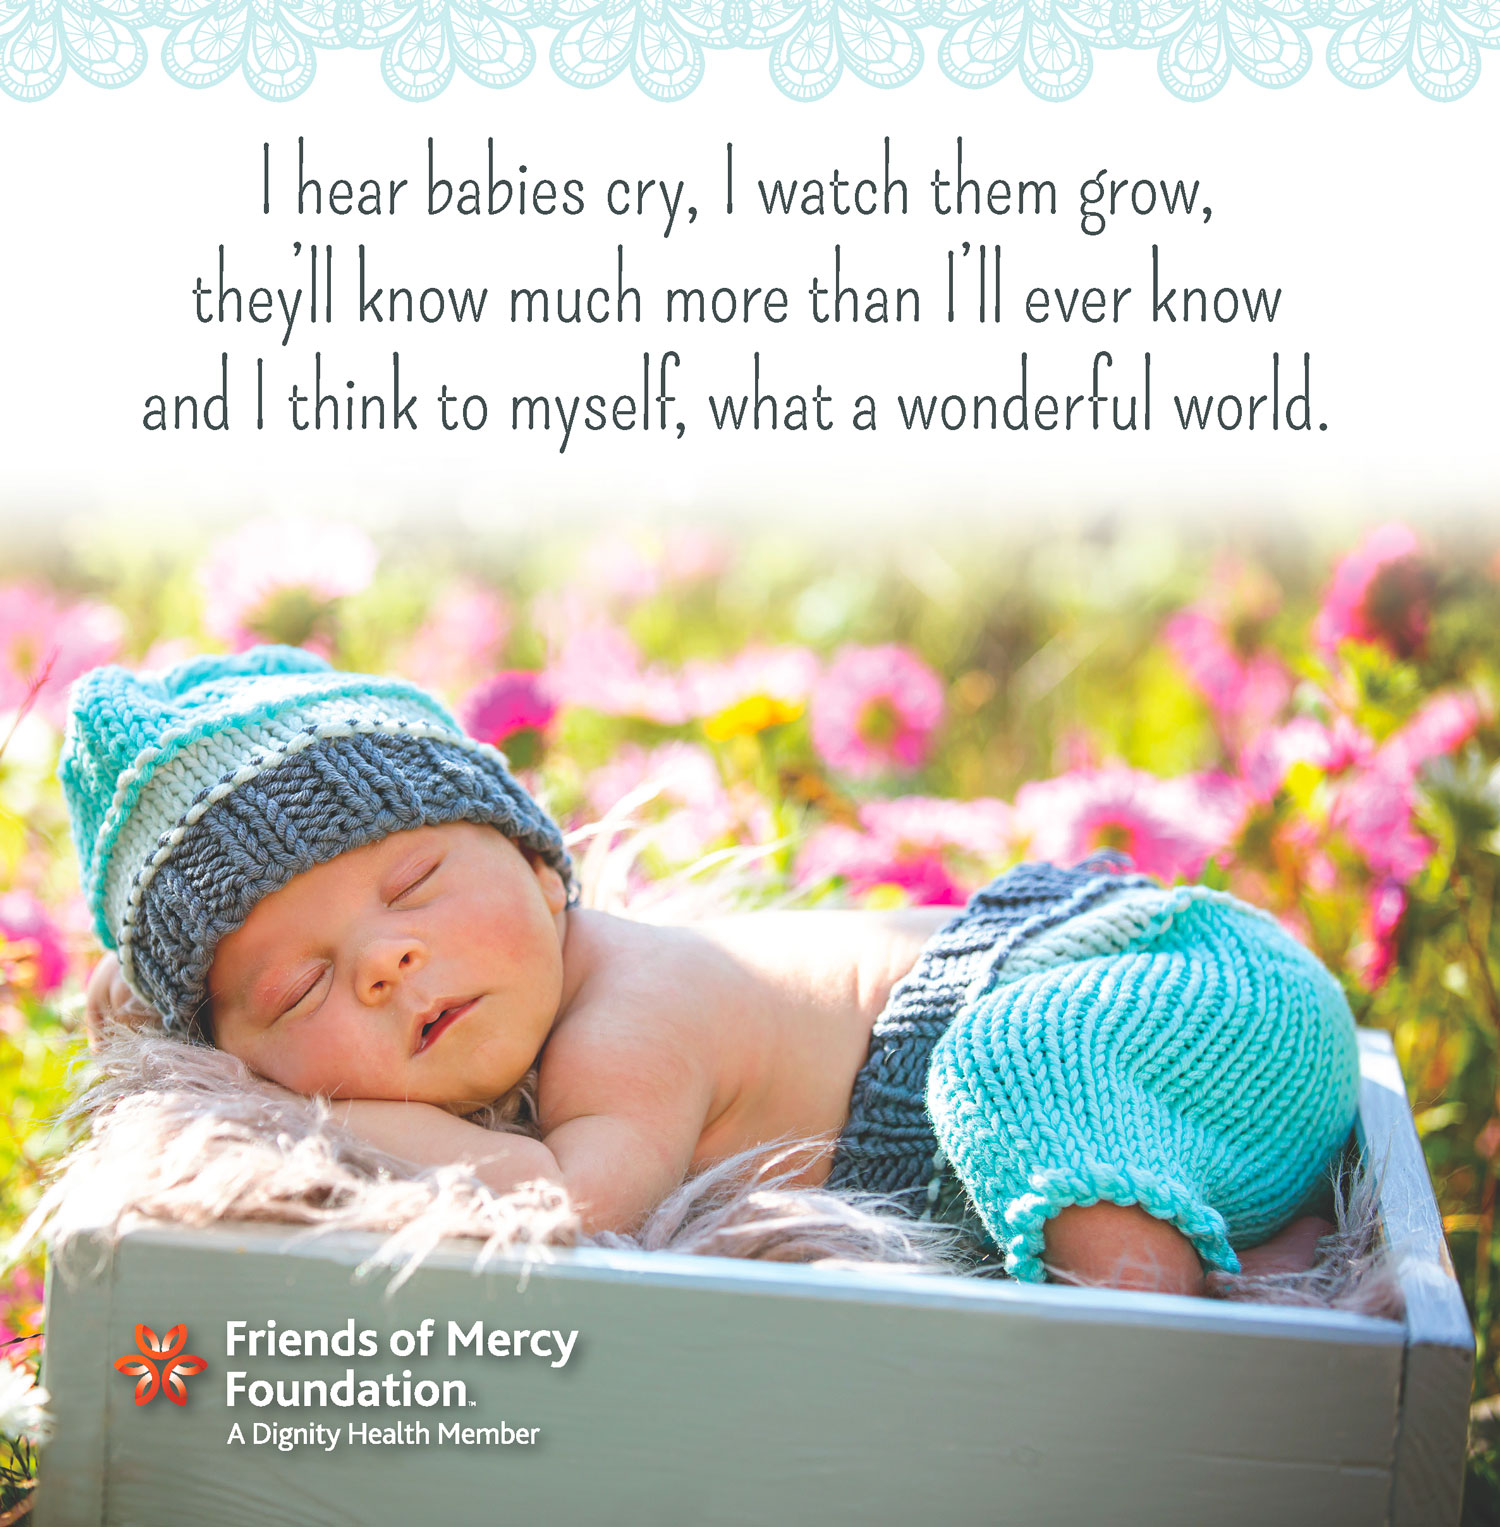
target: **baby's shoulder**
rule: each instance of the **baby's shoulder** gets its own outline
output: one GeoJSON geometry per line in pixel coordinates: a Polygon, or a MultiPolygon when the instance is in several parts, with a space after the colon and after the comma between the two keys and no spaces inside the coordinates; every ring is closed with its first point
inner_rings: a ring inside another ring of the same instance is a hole
{"type": "Polygon", "coordinates": [[[701,1025],[688,1020],[687,987],[669,957],[652,969],[621,966],[583,995],[558,1019],[539,1057],[538,1086],[539,1121],[544,1131],[581,1114],[639,1110],[682,1093],[710,1089],[701,1025]]]}

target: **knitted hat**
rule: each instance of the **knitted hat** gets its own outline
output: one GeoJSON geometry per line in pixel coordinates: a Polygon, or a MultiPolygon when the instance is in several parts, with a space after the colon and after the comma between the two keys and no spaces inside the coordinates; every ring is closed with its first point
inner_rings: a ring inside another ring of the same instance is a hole
{"type": "Polygon", "coordinates": [[[571,867],[558,827],[511,774],[497,749],[471,739],[438,701],[403,680],[339,672],[303,649],[264,645],[236,655],[200,657],[154,675],[111,666],[93,669],[76,681],[59,769],[81,866],[83,886],[100,940],[118,952],[129,985],[160,1013],[168,1031],[190,1032],[203,1004],[208,972],[219,940],[240,926],[258,901],[315,865],[401,830],[458,821],[492,824],[558,871],[573,898],[571,867]]]}
{"type": "Polygon", "coordinates": [[[1352,1129],[1359,1083],[1355,1024],[1341,988],[1325,968],[1265,913],[1202,887],[1130,890],[1035,937],[974,983],[966,1007],[934,1047],[927,1097],[935,1131],[1014,1277],[1040,1282],[1044,1225],[1065,1206],[1103,1201],[1140,1205],[1185,1233],[1207,1265],[1238,1272],[1233,1244],[1256,1245],[1283,1227],[1319,1184],[1352,1129]]]}

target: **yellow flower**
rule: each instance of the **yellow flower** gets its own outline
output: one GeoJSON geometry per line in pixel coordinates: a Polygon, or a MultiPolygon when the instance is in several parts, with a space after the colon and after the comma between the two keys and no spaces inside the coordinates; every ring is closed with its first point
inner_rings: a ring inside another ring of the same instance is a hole
{"type": "Polygon", "coordinates": [[[798,718],[803,712],[804,704],[760,694],[747,696],[705,720],[703,724],[706,736],[713,742],[722,742],[738,736],[750,736],[774,726],[785,724],[798,718]]]}

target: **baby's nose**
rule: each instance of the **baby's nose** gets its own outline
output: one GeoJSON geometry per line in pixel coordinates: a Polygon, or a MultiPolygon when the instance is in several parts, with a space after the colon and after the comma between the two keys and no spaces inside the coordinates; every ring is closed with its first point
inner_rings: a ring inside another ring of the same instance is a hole
{"type": "Polygon", "coordinates": [[[378,1000],[387,995],[400,984],[403,979],[419,970],[425,962],[425,952],[419,942],[406,940],[386,940],[367,946],[364,957],[361,984],[368,998],[378,1000]]]}

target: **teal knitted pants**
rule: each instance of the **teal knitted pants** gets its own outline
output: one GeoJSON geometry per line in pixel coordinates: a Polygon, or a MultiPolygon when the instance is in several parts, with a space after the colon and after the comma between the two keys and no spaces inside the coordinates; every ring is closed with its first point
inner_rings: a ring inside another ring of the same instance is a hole
{"type": "Polygon", "coordinates": [[[1197,887],[1132,889],[1024,944],[974,980],[962,1010],[933,1048],[926,1101],[938,1138],[1014,1277],[1040,1282],[1044,1225],[1064,1207],[1105,1201],[1139,1205],[1183,1231],[1208,1266],[1238,1271],[1234,1245],[1256,1245],[1284,1226],[1322,1180],[1352,1129],[1359,1077],[1354,1022],[1341,988],[1325,968],[1270,917],[1224,894],[1197,887]]]}

